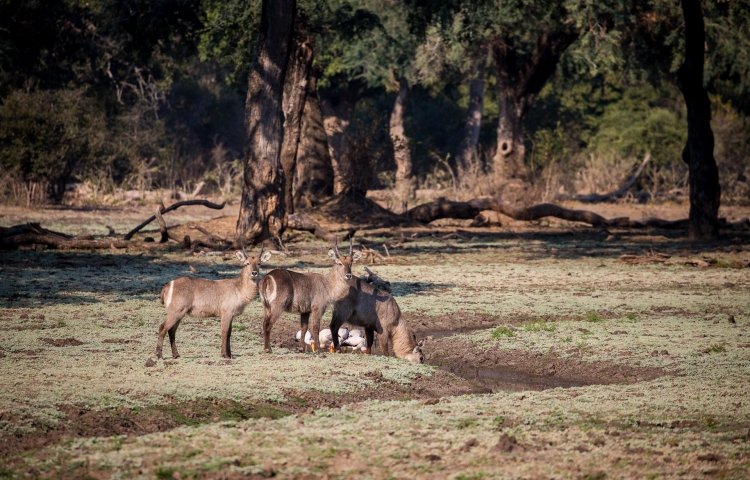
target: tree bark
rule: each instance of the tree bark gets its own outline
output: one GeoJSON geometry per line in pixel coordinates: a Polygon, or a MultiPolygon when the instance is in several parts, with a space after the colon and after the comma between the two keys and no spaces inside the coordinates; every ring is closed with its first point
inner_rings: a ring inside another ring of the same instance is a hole
{"type": "Polygon", "coordinates": [[[263,0],[260,33],[261,37],[249,76],[246,104],[246,138],[243,159],[244,168],[242,197],[237,225],[238,244],[256,243],[281,234],[284,227],[283,171],[280,160],[280,154],[283,132],[282,93],[296,10],[296,0],[263,0]]]}
{"type": "Polygon", "coordinates": [[[500,87],[499,98],[499,113],[496,150],[493,159],[493,170],[495,178],[504,180],[521,177],[525,174],[524,162],[525,154],[523,119],[525,112],[525,99],[521,98],[511,91],[510,87],[504,88],[500,87]]]}
{"type": "Polygon", "coordinates": [[[293,198],[295,210],[313,207],[333,194],[333,187],[334,175],[326,137],[317,89],[315,75],[311,73],[307,86],[307,91],[302,121],[300,142],[298,146],[293,198]]]}
{"type": "Polygon", "coordinates": [[[710,102],[703,84],[705,36],[703,15],[700,0],[682,0],[681,4],[685,23],[685,52],[684,61],[677,73],[678,84],[683,95],[687,109],[688,137],[682,153],[683,160],[689,167],[690,207],[689,218],[689,235],[691,239],[708,240],[717,238],[719,231],[718,211],[720,204],[720,187],[717,167],[713,153],[714,147],[714,137],[710,126],[711,114],[710,102]]]}
{"type": "Polygon", "coordinates": [[[394,152],[394,159],[396,164],[395,189],[401,212],[405,211],[407,207],[409,199],[413,197],[416,189],[416,184],[413,174],[413,168],[409,140],[405,133],[404,121],[406,106],[409,94],[409,87],[408,82],[402,78],[399,81],[399,89],[390,118],[390,125],[389,132],[394,152]]]}
{"type": "Polygon", "coordinates": [[[501,183],[509,178],[520,177],[525,174],[524,162],[525,158],[524,133],[523,120],[528,107],[554,73],[558,62],[564,52],[579,36],[573,24],[561,22],[558,30],[547,30],[540,33],[532,50],[528,53],[524,53],[515,45],[513,39],[502,37],[496,40],[492,49],[496,70],[499,105],[499,113],[496,150],[493,159],[493,166],[495,181],[501,183]]]}
{"type": "Polygon", "coordinates": [[[330,153],[333,170],[333,192],[337,195],[343,192],[358,189],[358,183],[355,176],[351,148],[347,131],[353,115],[356,102],[356,96],[348,94],[351,92],[345,92],[320,103],[323,114],[323,123],[328,139],[328,148],[330,153]]]}
{"type": "Polygon", "coordinates": [[[486,74],[487,50],[482,48],[477,58],[474,73],[470,81],[469,88],[469,102],[464,129],[464,134],[459,149],[456,154],[456,166],[461,174],[471,171],[473,165],[476,165],[478,157],[478,147],[483,111],[485,78],[486,74]]]}
{"type": "Polygon", "coordinates": [[[298,151],[301,135],[303,110],[306,104],[307,86],[311,72],[313,53],[311,40],[300,28],[296,28],[288,61],[286,74],[284,80],[283,98],[282,102],[284,115],[283,136],[280,159],[284,175],[284,200],[283,209],[287,214],[294,213],[293,190],[294,180],[298,151]]]}

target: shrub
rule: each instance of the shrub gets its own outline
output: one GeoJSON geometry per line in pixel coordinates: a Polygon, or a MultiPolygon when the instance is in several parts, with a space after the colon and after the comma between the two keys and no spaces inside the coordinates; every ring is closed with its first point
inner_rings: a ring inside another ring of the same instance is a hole
{"type": "Polygon", "coordinates": [[[20,182],[46,185],[48,199],[58,202],[62,200],[66,184],[72,181],[76,174],[95,162],[104,145],[106,126],[105,117],[94,101],[86,96],[83,89],[70,90],[44,90],[28,92],[14,91],[7,96],[0,108],[0,166],[7,175],[14,175],[20,182]]]}

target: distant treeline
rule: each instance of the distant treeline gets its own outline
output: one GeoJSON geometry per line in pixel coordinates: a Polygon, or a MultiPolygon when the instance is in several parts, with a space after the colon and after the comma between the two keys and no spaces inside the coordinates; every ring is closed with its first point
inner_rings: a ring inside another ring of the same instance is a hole
{"type": "MultiPolygon", "coordinates": [[[[638,190],[654,196],[686,188],[686,168],[680,157],[686,135],[686,111],[674,78],[682,56],[682,21],[678,3],[671,0],[634,1],[560,1],[298,0],[298,27],[309,40],[313,55],[313,73],[327,134],[343,136],[351,164],[367,174],[362,190],[396,186],[394,150],[389,135],[399,120],[393,112],[402,97],[402,125],[418,186],[482,193],[488,176],[521,177],[541,186],[541,196],[608,190],[626,177],[648,152],[653,159],[639,180],[638,190]]],[[[244,109],[248,74],[259,32],[260,2],[243,0],[0,0],[0,196],[4,202],[62,201],[67,183],[88,181],[99,193],[125,189],[176,188],[190,190],[200,181],[227,195],[237,192],[244,138],[244,109]]],[[[711,96],[717,157],[724,200],[750,198],[750,0],[704,3],[707,39],[705,84],[711,96]]],[[[332,143],[331,154],[339,156],[338,143],[332,143]]]]}

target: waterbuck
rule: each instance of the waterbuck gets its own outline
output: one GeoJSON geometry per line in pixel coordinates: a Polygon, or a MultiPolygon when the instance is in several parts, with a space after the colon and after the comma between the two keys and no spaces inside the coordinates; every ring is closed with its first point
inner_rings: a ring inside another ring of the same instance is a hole
{"type": "Polygon", "coordinates": [[[334,304],[332,320],[330,325],[334,351],[339,351],[338,330],[344,323],[364,327],[366,338],[366,346],[365,353],[370,353],[373,343],[375,331],[379,334],[379,341],[384,355],[389,356],[389,343],[392,343],[393,351],[396,357],[405,359],[412,362],[424,363],[424,356],[421,349],[422,341],[418,343],[412,330],[403,319],[398,305],[392,295],[374,287],[363,279],[356,277],[348,281],[350,287],[347,295],[334,304]]]}
{"type": "MultiPolygon", "coordinates": [[[[335,263],[327,275],[315,273],[302,273],[281,269],[273,269],[259,283],[259,292],[264,308],[264,316],[262,329],[265,352],[271,353],[270,336],[272,327],[283,312],[300,313],[301,338],[305,338],[310,320],[312,319],[312,340],[309,347],[316,352],[320,329],[320,319],[329,305],[343,298],[349,293],[352,263],[362,257],[359,251],[352,251],[352,242],[350,237],[349,255],[341,255],[336,244],[328,253],[335,263]]],[[[305,352],[307,346],[303,341],[300,352],[305,352]]]]}
{"type": "Polygon", "coordinates": [[[166,284],[162,289],[160,298],[167,310],[167,318],[159,328],[156,350],[156,358],[162,358],[162,349],[164,338],[168,331],[173,358],[179,357],[175,342],[176,331],[184,315],[200,317],[219,317],[221,321],[221,356],[227,358],[231,358],[230,338],[233,318],[242,313],[246,305],[256,297],[258,292],[257,284],[259,276],[259,266],[270,258],[272,252],[265,252],[261,250],[259,256],[248,257],[244,251],[236,251],[236,257],[244,264],[238,278],[216,280],[188,277],[179,277],[166,284]]]}

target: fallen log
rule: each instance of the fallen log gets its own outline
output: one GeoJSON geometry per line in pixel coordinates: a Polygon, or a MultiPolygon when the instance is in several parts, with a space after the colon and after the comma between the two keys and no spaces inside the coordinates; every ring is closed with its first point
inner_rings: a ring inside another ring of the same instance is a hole
{"type": "MultiPolygon", "coordinates": [[[[223,209],[227,202],[222,202],[221,204],[217,204],[204,199],[194,199],[190,200],[178,201],[170,206],[161,210],[162,215],[174,210],[183,206],[199,205],[214,209],[223,209]]],[[[139,225],[124,235],[123,240],[129,240],[138,232],[150,223],[156,219],[156,215],[152,215],[139,225]]]]}
{"type": "MultiPolygon", "coordinates": [[[[475,199],[464,202],[451,201],[442,198],[413,208],[402,214],[408,218],[423,223],[428,223],[442,218],[463,219],[475,218],[481,211],[488,210],[497,212],[516,220],[525,221],[538,220],[547,217],[559,218],[564,220],[583,223],[600,228],[614,227],[625,228],[652,228],[675,229],[687,228],[688,219],[672,220],[667,220],[656,218],[635,221],[625,217],[620,217],[608,219],[594,212],[586,210],[569,209],[552,203],[544,203],[526,207],[518,207],[509,204],[497,198],[488,197],[475,199]]],[[[725,226],[731,227],[733,225],[724,222],[725,226]]]]}
{"type": "Polygon", "coordinates": [[[51,248],[59,249],[100,249],[125,248],[130,245],[130,242],[123,240],[117,240],[109,238],[100,240],[90,238],[76,237],[43,228],[37,223],[28,223],[26,224],[18,225],[0,230],[0,249],[7,249],[17,248],[22,246],[35,245],[44,245],[51,248]]]}

